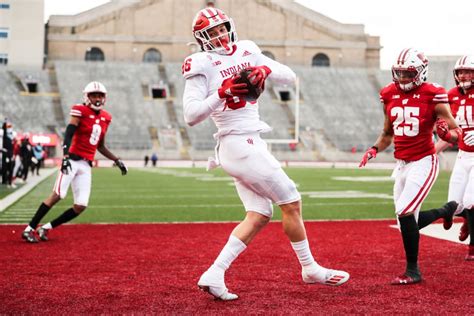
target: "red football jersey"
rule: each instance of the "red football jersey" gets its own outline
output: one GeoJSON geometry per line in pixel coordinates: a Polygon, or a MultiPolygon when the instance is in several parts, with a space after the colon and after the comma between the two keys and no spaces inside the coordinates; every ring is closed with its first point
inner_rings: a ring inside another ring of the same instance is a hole
{"type": "Polygon", "coordinates": [[[79,124],[73,136],[72,143],[70,147],[69,152],[91,161],[94,159],[97,148],[99,144],[105,136],[108,127],[112,119],[111,115],[107,111],[102,110],[98,113],[87,106],[83,105],[74,105],[71,110],[70,115],[81,118],[79,124]]]}
{"type": "Polygon", "coordinates": [[[380,93],[381,102],[384,104],[386,112],[392,124],[394,134],[395,158],[407,161],[416,161],[428,155],[434,154],[435,150],[433,140],[433,130],[436,119],[435,109],[435,105],[439,103],[448,103],[448,96],[446,90],[442,87],[436,84],[428,83],[424,83],[418,87],[408,92],[401,91],[393,82],[382,89],[380,93]]]}
{"type": "Polygon", "coordinates": [[[455,118],[458,125],[463,131],[463,136],[459,139],[458,144],[459,149],[468,152],[474,152],[474,146],[469,146],[465,144],[463,138],[465,132],[469,131],[474,130],[474,89],[470,89],[467,94],[463,94],[457,87],[451,89],[448,93],[451,110],[452,113],[455,118]]]}

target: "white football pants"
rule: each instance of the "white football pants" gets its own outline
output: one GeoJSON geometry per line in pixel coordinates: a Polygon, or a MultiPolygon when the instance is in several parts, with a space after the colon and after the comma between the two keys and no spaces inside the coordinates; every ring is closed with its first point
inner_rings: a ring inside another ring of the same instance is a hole
{"type": "Polygon", "coordinates": [[[300,200],[301,196],[297,190],[295,184],[286,174],[282,169],[280,164],[268,150],[266,142],[260,138],[259,132],[250,134],[234,135],[228,135],[224,136],[219,139],[218,158],[222,167],[229,175],[233,177],[239,196],[244,205],[246,211],[253,211],[272,218],[273,212],[272,202],[278,205],[286,204],[300,200]]]}
{"type": "Polygon", "coordinates": [[[439,173],[439,161],[437,155],[428,155],[419,160],[411,162],[397,161],[397,165],[392,175],[395,179],[394,190],[395,213],[399,216],[412,212],[417,220],[421,206],[431,189],[439,173]]]}
{"type": "Polygon", "coordinates": [[[456,213],[457,215],[465,208],[470,209],[474,207],[474,152],[467,152],[459,150],[456,161],[450,179],[449,186],[448,201],[454,200],[459,204],[456,213]]]}
{"type": "Polygon", "coordinates": [[[67,196],[68,189],[71,184],[74,200],[74,204],[83,206],[87,206],[89,200],[91,189],[91,167],[87,161],[81,160],[76,161],[70,160],[72,168],[67,175],[66,175],[59,171],[53,190],[62,200],[67,196]]]}

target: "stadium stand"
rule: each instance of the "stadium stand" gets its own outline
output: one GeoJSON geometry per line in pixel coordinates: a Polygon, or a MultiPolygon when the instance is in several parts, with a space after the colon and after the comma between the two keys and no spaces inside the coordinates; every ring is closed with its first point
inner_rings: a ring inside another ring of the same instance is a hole
{"type": "MultiPolygon", "coordinates": [[[[107,110],[113,114],[113,120],[108,135],[107,144],[125,158],[141,159],[145,154],[156,152],[161,159],[203,159],[213,154],[215,143],[212,135],[217,131],[210,119],[191,128],[184,122],[182,104],[184,84],[181,74],[181,64],[175,63],[154,64],[148,63],[67,61],[57,61],[44,70],[12,70],[8,68],[0,68],[0,85],[4,88],[0,97],[3,116],[13,120],[17,131],[44,132],[54,132],[60,135],[68,121],[70,106],[83,100],[82,90],[87,83],[94,80],[103,82],[108,90],[107,110]],[[153,98],[151,87],[165,87],[166,93],[162,98],[153,98]],[[34,82],[36,91],[29,92],[28,82],[34,82]]],[[[326,160],[338,153],[342,154],[353,151],[361,151],[370,146],[380,133],[383,122],[383,115],[378,97],[379,89],[392,81],[391,72],[387,70],[376,70],[364,68],[341,68],[292,66],[300,79],[300,143],[296,148],[285,144],[272,144],[272,149],[280,159],[326,160]]],[[[261,119],[273,127],[273,131],[264,135],[264,139],[291,139],[295,136],[294,126],[296,114],[293,102],[295,95],[294,87],[279,87],[269,81],[259,101],[261,119]],[[290,102],[282,101],[282,91],[290,96],[290,102]]],[[[455,59],[435,59],[430,64],[429,80],[440,83],[449,89],[453,84],[451,69],[455,59]]]]}
{"type": "Polygon", "coordinates": [[[380,132],[383,121],[383,115],[378,100],[378,92],[369,79],[367,69],[343,68],[307,68],[298,66],[293,68],[301,79],[301,91],[306,102],[300,106],[301,128],[311,127],[321,131],[325,131],[325,135],[332,145],[342,151],[350,151],[354,146],[359,150],[369,147],[380,132]]]}
{"type": "Polygon", "coordinates": [[[1,112],[4,117],[8,117],[15,125],[15,130],[19,132],[33,132],[37,133],[52,132],[56,132],[59,125],[57,121],[53,107],[53,98],[55,97],[48,93],[51,89],[49,84],[48,73],[44,71],[35,70],[27,71],[15,71],[0,67],[0,85],[2,88],[2,93],[0,94],[1,112]],[[26,86],[26,79],[36,82],[36,93],[29,93],[26,86]]]}

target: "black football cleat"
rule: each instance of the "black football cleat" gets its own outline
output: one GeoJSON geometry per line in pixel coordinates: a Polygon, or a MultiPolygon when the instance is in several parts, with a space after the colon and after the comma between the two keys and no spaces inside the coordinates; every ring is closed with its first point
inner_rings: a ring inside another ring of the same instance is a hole
{"type": "Polygon", "coordinates": [[[454,201],[451,201],[447,203],[442,207],[446,212],[446,214],[443,218],[443,227],[445,230],[449,230],[452,226],[453,222],[453,216],[457,208],[458,204],[454,201]]]}
{"type": "Polygon", "coordinates": [[[39,237],[41,241],[47,241],[50,239],[47,237],[48,233],[49,230],[42,227],[40,227],[37,231],[39,237]]]}
{"type": "Polygon", "coordinates": [[[34,231],[30,230],[32,231],[24,231],[22,234],[22,239],[29,243],[37,243],[39,242],[35,235],[34,231]]]}

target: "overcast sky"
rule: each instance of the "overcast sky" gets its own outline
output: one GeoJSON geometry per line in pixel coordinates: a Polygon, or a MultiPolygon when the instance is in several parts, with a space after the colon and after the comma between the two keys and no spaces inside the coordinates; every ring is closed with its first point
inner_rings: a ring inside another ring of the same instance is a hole
{"type": "MultiPolygon", "coordinates": [[[[366,33],[375,36],[380,36],[382,48],[381,53],[381,65],[383,69],[388,69],[401,50],[406,47],[415,47],[429,55],[457,55],[474,54],[474,41],[471,36],[474,28],[474,0],[456,0],[439,2],[430,0],[406,0],[388,1],[366,0],[296,0],[300,3],[339,22],[346,23],[364,24],[366,33]]],[[[51,14],[76,14],[107,2],[108,0],[80,0],[75,1],[55,0],[45,0],[45,22],[51,14]]]]}

